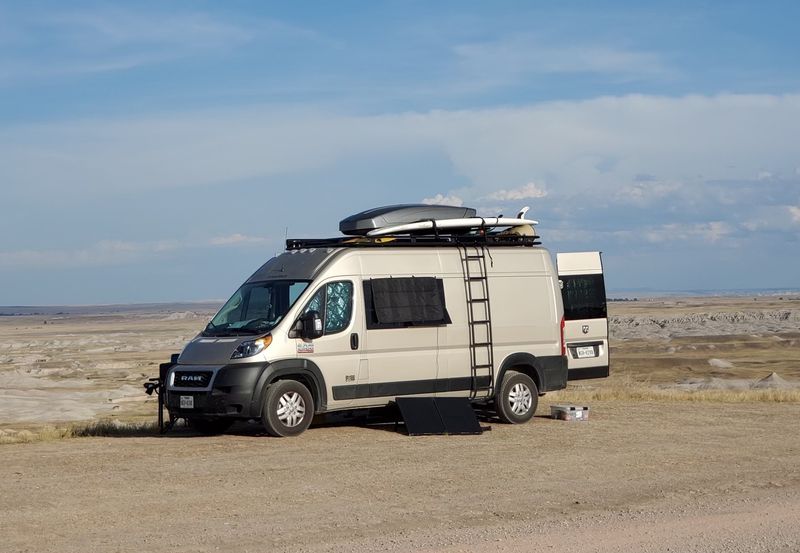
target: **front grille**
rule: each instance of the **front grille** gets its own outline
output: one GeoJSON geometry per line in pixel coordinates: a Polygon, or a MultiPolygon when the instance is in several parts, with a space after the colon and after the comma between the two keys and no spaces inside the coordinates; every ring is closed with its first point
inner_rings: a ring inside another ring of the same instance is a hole
{"type": "Polygon", "coordinates": [[[207,387],[211,379],[212,373],[207,371],[176,371],[174,374],[173,386],[179,388],[203,388],[207,387]]]}

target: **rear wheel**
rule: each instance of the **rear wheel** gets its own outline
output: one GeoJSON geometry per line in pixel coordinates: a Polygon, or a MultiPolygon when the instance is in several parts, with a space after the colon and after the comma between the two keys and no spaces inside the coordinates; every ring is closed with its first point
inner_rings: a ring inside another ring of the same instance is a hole
{"type": "Polygon", "coordinates": [[[286,437],[299,435],[308,428],[311,423],[314,412],[314,405],[313,398],[309,390],[301,383],[294,380],[281,380],[270,385],[266,394],[262,421],[267,432],[271,435],[277,437],[286,437]]]}
{"type": "Polygon", "coordinates": [[[234,421],[230,419],[220,418],[209,418],[191,417],[187,419],[190,427],[203,434],[210,435],[221,434],[230,428],[234,421]]]}
{"type": "Polygon", "coordinates": [[[505,374],[498,393],[495,399],[495,406],[498,415],[503,422],[517,424],[526,422],[532,418],[538,405],[538,390],[534,381],[527,375],[518,371],[509,370],[505,374]]]}

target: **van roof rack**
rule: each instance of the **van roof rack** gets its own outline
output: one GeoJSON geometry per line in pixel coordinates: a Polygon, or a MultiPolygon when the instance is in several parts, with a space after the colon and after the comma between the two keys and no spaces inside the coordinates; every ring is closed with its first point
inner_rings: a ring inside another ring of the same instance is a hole
{"type": "Polygon", "coordinates": [[[286,251],[314,248],[353,248],[392,247],[430,247],[476,245],[508,247],[528,247],[541,244],[539,235],[495,234],[455,234],[441,235],[413,235],[369,237],[368,236],[358,237],[351,236],[330,238],[286,239],[286,251]]]}
{"type": "Polygon", "coordinates": [[[422,247],[480,245],[503,246],[531,246],[540,244],[539,236],[534,233],[537,221],[524,219],[529,207],[525,207],[514,217],[477,217],[475,209],[457,206],[414,204],[401,204],[370,209],[345,218],[340,223],[340,231],[347,236],[334,238],[286,239],[286,249],[290,251],[308,248],[347,248],[395,246],[422,247]],[[498,231],[505,226],[508,230],[498,231]]]}

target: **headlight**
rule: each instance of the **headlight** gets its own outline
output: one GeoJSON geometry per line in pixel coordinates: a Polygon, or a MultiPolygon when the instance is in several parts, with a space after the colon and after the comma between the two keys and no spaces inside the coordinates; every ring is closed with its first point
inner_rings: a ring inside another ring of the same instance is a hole
{"type": "Polygon", "coordinates": [[[262,352],[272,341],[271,335],[268,335],[255,340],[249,340],[241,343],[236,349],[231,356],[231,359],[245,358],[254,356],[262,352]]]}

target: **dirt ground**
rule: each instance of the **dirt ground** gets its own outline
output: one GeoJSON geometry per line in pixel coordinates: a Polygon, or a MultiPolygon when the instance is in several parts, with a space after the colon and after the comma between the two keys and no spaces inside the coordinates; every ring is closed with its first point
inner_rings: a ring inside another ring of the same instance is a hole
{"type": "Polygon", "coordinates": [[[144,551],[540,551],[796,551],[800,550],[800,435],[795,431],[800,405],[632,404],[593,404],[589,422],[570,423],[542,418],[523,426],[492,425],[492,430],[479,436],[408,437],[383,427],[343,426],[314,427],[297,439],[269,439],[245,424],[224,437],[196,437],[185,431],[165,437],[87,438],[0,447],[0,550],[37,552],[144,551]]]}
{"type": "MultiPolygon", "coordinates": [[[[389,425],[366,425],[361,421],[317,424],[297,439],[270,439],[254,424],[239,424],[226,436],[200,437],[182,428],[167,436],[83,438],[0,445],[0,552],[185,551],[421,551],[798,552],[800,543],[800,402],[593,401],[588,422],[572,423],[547,419],[548,404],[559,401],[559,394],[547,394],[541,402],[537,419],[519,427],[484,421],[493,429],[479,436],[408,437],[389,425]]],[[[139,390],[141,381],[157,372],[157,364],[202,326],[212,306],[162,307],[139,311],[56,313],[0,317],[0,429],[6,437],[46,425],[108,418],[126,421],[152,420],[154,407],[139,390]]],[[[612,378],[580,385],[612,388],[631,381],[651,387],[675,387],[699,380],[718,386],[755,382],[775,371],[784,387],[800,382],[799,298],[705,299],[612,303],[612,378]]]]}

